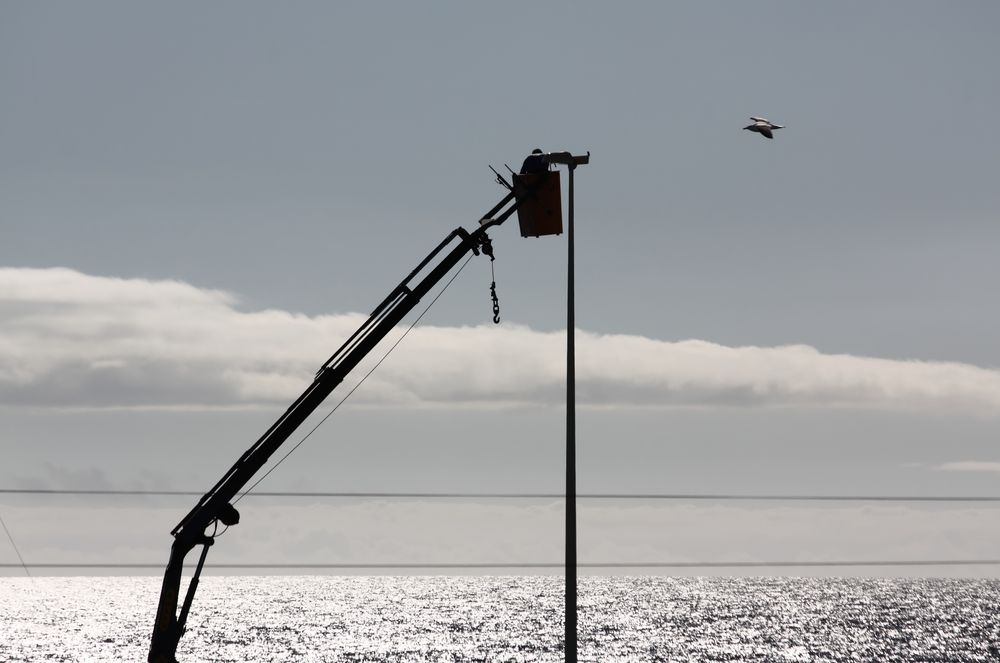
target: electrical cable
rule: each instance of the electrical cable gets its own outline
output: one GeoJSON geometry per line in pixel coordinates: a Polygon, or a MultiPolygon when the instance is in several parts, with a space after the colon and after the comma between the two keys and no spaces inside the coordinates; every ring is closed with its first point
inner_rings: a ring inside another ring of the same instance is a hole
{"type": "Polygon", "coordinates": [[[15,552],[21,567],[29,578],[32,578],[28,565],[25,562],[15,541],[1,514],[0,516],[0,522],[15,552]]]}
{"type": "MultiPolygon", "coordinates": [[[[993,503],[1000,502],[1000,496],[882,495],[849,495],[769,494],[681,493],[577,493],[577,499],[598,500],[712,501],[811,501],[834,502],[946,502],[993,503]]],[[[239,498],[246,497],[319,498],[371,499],[564,499],[564,493],[524,492],[365,491],[259,491],[251,494],[247,491],[238,494],[239,498]]],[[[0,488],[0,494],[21,495],[38,495],[115,496],[200,497],[203,492],[175,490],[79,489],[32,489],[0,488]]]]}
{"type": "MultiPolygon", "coordinates": [[[[777,568],[878,567],[951,566],[1000,566],[1000,559],[936,559],[932,560],[825,560],[815,561],[783,560],[761,561],[746,560],[718,561],[672,561],[596,562],[581,562],[577,565],[582,568],[662,568],[666,569],[701,568],[777,568]]],[[[458,562],[337,563],[224,563],[205,564],[205,568],[226,569],[453,569],[524,569],[565,568],[562,562],[486,562],[480,563],[458,562]]],[[[125,569],[163,569],[162,563],[33,563],[25,566],[33,568],[58,569],[62,568],[125,569]]],[[[19,568],[18,564],[0,563],[0,568],[19,568]]],[[[183,568],[194,568],[197,564],[186,564],[183,568]]]]}

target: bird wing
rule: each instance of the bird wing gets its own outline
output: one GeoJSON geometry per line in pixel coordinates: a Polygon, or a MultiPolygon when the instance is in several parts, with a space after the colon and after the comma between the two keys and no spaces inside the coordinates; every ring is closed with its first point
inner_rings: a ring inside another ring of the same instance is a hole
{"type": "Polygon", "coordinates": [[[751,116],[750,119],[756,122],[768,123],[769,124],[768,120],[763,118],[751,116]]]}
{"type": "Polygon", "coordinates": [[[785,128],[784,125],[779,125],[771,123],[771,125],[770,125],[772,129],[776,129],[785,128]]]}
{"type": "Polygon", "coordinates": [[[758,129],[759,133],[760,133],[769,139],[773,139],[772,131],[768,128],[762,127],[758,129]]]}

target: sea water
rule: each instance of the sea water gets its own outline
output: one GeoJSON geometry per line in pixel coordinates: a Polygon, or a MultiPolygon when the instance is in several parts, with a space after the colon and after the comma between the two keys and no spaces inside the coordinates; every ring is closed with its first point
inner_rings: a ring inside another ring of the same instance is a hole
{"type": "MultiPolygon", "coordinates": [[[[580,581],[579,643],[581,661],[732,661],[793,662],[805,661],[952,662],[1000,661],[1000,580],[922,579],[584,577],[580,581]]],[[[177,654],[180,661],[509,662],[562,661],[563,579],[551,576],[445,577],[216,576],[203,579],[177,654]]],[[[145,661],[159,590],[157,577],[56,577],[52,578],[0,578],[0,661],[145,661]]]]}

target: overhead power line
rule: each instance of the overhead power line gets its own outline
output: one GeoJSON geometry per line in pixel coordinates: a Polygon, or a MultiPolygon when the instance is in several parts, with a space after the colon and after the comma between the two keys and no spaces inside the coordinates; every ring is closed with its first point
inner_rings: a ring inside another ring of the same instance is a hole
{"type": "MultiPolygon", "coordinates": [[[[903,567],[926,566],[991,566],[1000,565],[1000,559],[939,560],[832,560],[810,561],[783,560],[765,561],[682,561],[582,562],[577,565],[582,568],[700,568],[833,567],[903,567]]],[[[459,562],[392,562],[388,563],[222,563],[206,564],[204,568],[227,569],[339,569],[490,569],[494,568],[525,569],[563,568],[564,564],[560,562],[487,562],[481,563],[459,562]]],[[[163,563],[26,563],[27,568],[46,569],[114,569],[163,569],[163,563]]],[[[22,564],[2,563],[0,568],[21,568],[22,564]]],[[[187,564],[184,568],[194,568],[196,564],[187,564]]]]}
{"type": "MultiPolygon", "coordinates": [[[[862,502],[1000,502],[1000,496],[854,495],[759,494],[697,493],[579,493],[577,499],[707,501],[818,501],[841,502],[845,501],[862,502]]],[[[565,499],[563,493],[533,492],[426,492],[279,491],[258,491],[251,493],[240,493],[240,497],[325,498],[363,499],[547,499],[560,500],[565,499]]],[[[77,489],[22,489],[0,488],[0,494],[23,495],[130,496],[165,496],[201,497],[203,492],[175,490],[77,489]]]]}

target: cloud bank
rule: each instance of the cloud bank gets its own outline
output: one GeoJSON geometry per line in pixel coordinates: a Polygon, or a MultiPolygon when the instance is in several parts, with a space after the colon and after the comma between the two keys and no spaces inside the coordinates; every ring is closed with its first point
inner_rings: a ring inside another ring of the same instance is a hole
{"type": "MultiPolygon", "coordinates": [[[[241,407],[288,402],[304,389],[321,363],[364,321],[361,314],[308,316],[277,310],[243,311],[234,295],[178,282],[93,276],[68,269],[0,268],[0,405],[40,407],[241,407]]],[[[1000,371],[952,362],[905,361],[823,353],[809,346],[729,347],[701,340],[669,341],[624,334],[602,335],[577,331],[578,404],[595,407],[754,406],[844,407],[954,411],[990,415],[1000,414],[1000,371]]],[[[545,333],[506,323],[503,327],[418,327],[351,400],[373,406],[549,406],[562,404],[564,384],[564,332],[545,333]]],[[[359,379],[366,369],[363,364],[355,373],[359,379]]]]}
{"type": "Polygon", "coordinates": [[[984,461],[956,461],[952,462],[947,462],[937,466],[936,469],[941,471],[958,472],[977,472],[1000,473],[1000,462],[984,461]]]}

